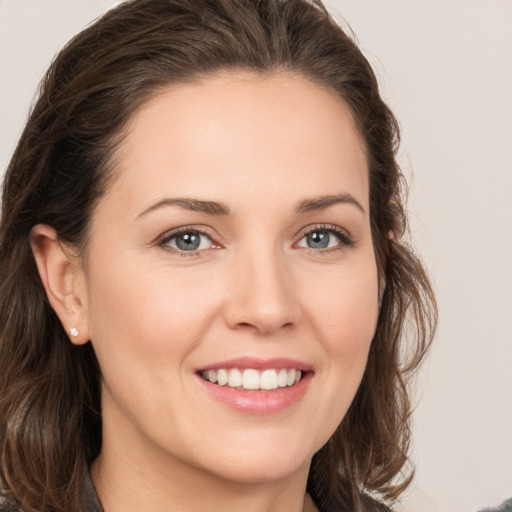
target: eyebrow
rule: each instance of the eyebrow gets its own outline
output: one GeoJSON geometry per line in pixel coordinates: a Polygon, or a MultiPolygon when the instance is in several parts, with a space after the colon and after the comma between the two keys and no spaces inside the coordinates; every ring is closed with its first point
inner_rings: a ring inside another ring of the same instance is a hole
{"type": "Polygon", "coordinates": [[[349,204],[354,206],[364,214],[366,213],[362,206],[352,195],[345,193],[346,194],[334,195],[320,196],[304,200],[300,202],[297,208],[297,213],[303,213],[312,211],[325,209],[336,204],[349,204]]]}
{"type": "Polygon", "coordinates": [[[155,210],[165,206],[178,206],[194,211],[205,213],[212,215],[229,215],[230,212],[228,207],[222,203],[213,201],[206,201],[188,198],[167,198],[151,206],[138,215],[138,218],[143,216],[155,210]]]}
{"type": "MultiPolygon", "coordinates": [[[[144,216],[157,209],[168,206],[178,206],[193,211],[201,212],[212,215],[226,216],[230,214],[229,207],[223,203],[214,201],[207,201],[189,198],[166,198],[154,204],[139,214],[137,218],[144,216]]],[[[357,200],[346,192],[345,194],[335,195],[320,196],[303,200],[298,205],[296,209],[296,213],[305,213],[310,211],[321,210],[325,209],[336,204],[352,204],[364,214],[365,210],[357,200]]]]}

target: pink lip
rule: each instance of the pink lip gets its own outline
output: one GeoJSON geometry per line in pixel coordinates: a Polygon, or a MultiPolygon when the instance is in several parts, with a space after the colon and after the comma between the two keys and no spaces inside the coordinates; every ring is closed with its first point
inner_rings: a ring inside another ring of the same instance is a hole
{"type": "Polygon", "coordinates": [[[229,369],[233,368],[244,369],[249,368],[258,370],[267,369],[279,369],[284,368],[291,369],[295,369],[308,372],[313,370],[313,366],[297,360],[286,358],[279,358],[263,359],[252,357],[242,357],[207,365],[196,370],[198,371],[220,369],[229,369]]]}
{"type": "Polygon", "coordinates": [[[279,358],[275,359],[239,358],[206,366],[198,370],[197,378],[200,384],[213,399],[234,409],[249,414],[269,414],[276,413],[294,405],[300,401],[305,394],[314,375],[311,366],[296,360],[279,358]],[[258,369],[275,368],[294,368],[304,372],[300,381],[293,386],[266,391],[256,390],[244,390],[232,388],[212,383],[204,379],[199,375],[200,371],[221,368],[258,369]]]}

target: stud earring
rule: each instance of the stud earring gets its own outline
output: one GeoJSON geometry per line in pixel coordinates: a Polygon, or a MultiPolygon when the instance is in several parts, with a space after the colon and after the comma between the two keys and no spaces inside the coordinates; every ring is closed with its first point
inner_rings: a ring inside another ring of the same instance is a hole
{"type": "Polygon", "coordinates": [[[76,337],[78,336],[79,332],[75,327],[71,327],[70,330],[70,332],[71,336],[76,337]]]}

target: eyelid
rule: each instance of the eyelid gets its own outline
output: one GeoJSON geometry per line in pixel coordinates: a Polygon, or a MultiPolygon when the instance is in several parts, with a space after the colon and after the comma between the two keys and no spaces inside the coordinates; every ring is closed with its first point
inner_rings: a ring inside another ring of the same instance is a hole
{"type": "Polygon", "coordinates": [[[216,249],[223,246],[217,241],[217,237],[210,228],[204,226],[192,225],[185,225],[170,229],[157,237],[154,243],[157,246],[171,253],[188,256],[200,256],[202,252],[212,249],[216,249]],[[172,238],[184,233],[190,233],[192,232],[205,236],[211,240],[213,247],[206,249],[187,251],[182,251],[177,248],[171,247],[168,243],[172,238]]]}
{"type": "Polygon", "coordinates": [[[305,227],[297,235],[297,240],[294,245],[296,245],[307,235],[315,231],[324,231],[335,234],[340,240],[340,245],[332,248],[318,249],[306,248],[304,249],[309,249],[315,252],[327,252],[331,250],[342,249],[353,246],[355,245],[355,241],[352,235],[345,229],[339,226],[332,224],[314,224],[305,227]]]}
{"type": "MultiPolygon", "coordinates": [[[[203,253],[213,249],[221,248],[222,244],[218,240],[219,236],[209,227],[202,225],[183,225],[166,231],[155,239],[154,244],[169,252],[181,255],[190,256],[199,256],[203,253]],[[181,233],[195,232],[210,239],[214,247],[199,250],[187,251],[182,251],[166,244],[173,238],[181,233]]],[[[355,245],[355,241],[351,234],[345,229],[339,226],[332,224],[318,223],[307,226],[300,230],[296,237],[296,241],[293,245],[295,246],[306,236],[312,232],[317,231],[324,231],[335,234],[340,241],[339,245],[330,248],[320,249],[306,248],[316,253],[321,252],[329,252],[333,250],[342,250],[355,245]]]]}

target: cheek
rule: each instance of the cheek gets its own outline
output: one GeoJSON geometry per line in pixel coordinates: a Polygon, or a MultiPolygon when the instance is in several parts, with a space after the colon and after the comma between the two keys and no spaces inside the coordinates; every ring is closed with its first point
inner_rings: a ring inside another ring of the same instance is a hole
{"type": "Polygon", "coordinates": [[[98,341],[98,351],[120,349],[119,357],[127,357],[132,354],[143,359],[158,359],[159,355],[172,354],[174,362],[179,364],[179,355],[192,349],[200,340],[208,323],[207,320],[214,307],[213,296],[197,284],[185,277],[181,279],[174,275],[166,279],[166,272],[122,271],[122,265],[118,265],[114,268],[98,272],[92,281],[101,285],[91,288],[91,297],[89,309],[89,319],[92,342],[98,341]]]}
{"type": "Polygon", "coordinates": [[[379,309],[378,282],[376,266],[372,258],[368,262],[340,269],[337,273],[327,274],[321,283],[317,274],[316,292],[310,293],[308,309],[311,313],[312,319],[320,331],[324,333],[324,339],[332,352],[343,351],[358,353],[372,339],[375,331],[379,309]]]}
{"type": "MultiPolygon", "coordinates": [[[[182,377],[190,372],[189,354],[199,345],[208,329],[214,308],[214,298],[197,283],[190,279],[178,277],[175,272],[171,277],[164,269],[147,271],[136,265],[124,265],[119,258],[116,265],[94,268],[90,280],[89,324],[91,338],[102,372],[104,392],[104,413],[112,418],[127,417],[141,428],[148,422],[143,418],[155,418],[155,411],[165,418],[170,432],[177,428],[172,410],[187,410],[186,398],[187,394],[182,377]]],[[[157,424],[148,420],[152,429],[157,424]]]]}
{"type": "Polygon", "coordinates": [[[315,325],[317,333],[323,347],[323,366],[328,370],[322,378],[326,378],[323,386],[331,391],[327,405],[338,411],[334,423],[341,420],[356,393],[365,370],[369,350],[375,331],[379,314],[378,282],[376,266],[371,258],[368,263],[340,270],[334,278],[325,280],[322,294],[319,290],[310,296],[311,323],[315,325]]]}

